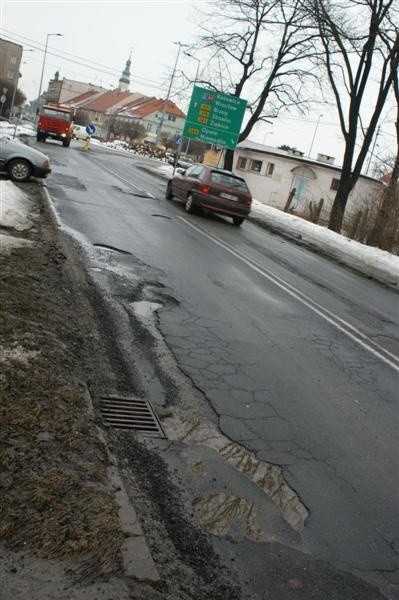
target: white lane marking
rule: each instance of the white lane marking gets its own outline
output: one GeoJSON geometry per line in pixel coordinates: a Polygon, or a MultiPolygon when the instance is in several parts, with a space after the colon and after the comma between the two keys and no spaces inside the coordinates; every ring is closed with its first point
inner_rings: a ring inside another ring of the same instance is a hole
{"type": "Polygon", "coordinates": [[[136,185],[109,168],[104,166],[98,161],[90,156],[90,160],[95,163],[100,167],[116,177],[130,186],[147,195],[148,198],[155,199],[155,196],[136,185]]]}
{"type": "Polygon", "coordinates": [[[280,288],[321,317],[354,341],[395,370],[399,372],[399,357],[385,349],[348,322],[336,315],[313,300],[308,296],[275,274],[258,265],[254,260],[242,252],[239,252],[225,242],[210,234],[193,224],[183,217],[179,217],[184,223],[228,252],[240,260],[245,264],[280,288]]]}

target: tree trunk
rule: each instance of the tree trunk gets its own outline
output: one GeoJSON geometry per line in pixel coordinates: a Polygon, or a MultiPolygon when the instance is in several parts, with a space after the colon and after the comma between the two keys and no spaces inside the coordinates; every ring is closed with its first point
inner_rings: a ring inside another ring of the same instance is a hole
{"type": "Polygon", "coordinates": [[[234,155],[234,151],[229,149],[227,149],[225,153],[223,167],[225,170],[232,171],[233,167],[234,155]]]}
{"type": "Polygon", "coordinates": [[[341,231],[345,210],[349,195],[353,187],[351,175],[349,173],[345,173],[343,168],[341,172],[341,179],[339,187],[336,194],[330,215],[328,227],[331,230],[340,233],[341,231]]]}

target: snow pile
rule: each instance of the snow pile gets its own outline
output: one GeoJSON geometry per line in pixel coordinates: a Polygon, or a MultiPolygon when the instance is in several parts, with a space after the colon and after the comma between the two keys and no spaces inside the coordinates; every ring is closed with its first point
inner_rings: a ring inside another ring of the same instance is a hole
{"type": "MultiPolygon", "coordinates": [[[[30,217],[33,209],[32,204],[27,195],[19,189],[10,181],[0,180],[0,227],[20,231],[24,231],[29,229],[34,225],[30,217]]],[[[33,244],[30,241],[8,235],[0,234],[0,252],[8,252],[13,248],[33,244]]]]}
{"type": "Polygon", "coordinates": [[[28,136],[32,137],[36,136],[36,129],[32,124],[28,123],[24,124],[18,124],[15,129],[15,124],[11,124],[7,122],[0,122],[0,135],[5,135],[13,138],[15,132],[15,137],[24,136],[28,136]]]}
{"type": "Polygon", "coordinates": [[[266,205],[254,200],[251,209],[251,217],[277,230],[301,240],[306,243],[319,249],[324,253],[340,262],[382,282],[399,287],[399,257],[379,249],[368,246],[347,238],[324,227],[314,224],[303,219],[266,205]]]}

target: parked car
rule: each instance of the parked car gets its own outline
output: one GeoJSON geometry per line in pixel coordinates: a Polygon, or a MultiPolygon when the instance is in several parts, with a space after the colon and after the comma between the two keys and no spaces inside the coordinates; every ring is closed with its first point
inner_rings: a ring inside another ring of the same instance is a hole
{"type": "Polygon", "coordinates": [[[86,131],[86,126],[78,125],[74,124],[73,127],[73,132],[72,137],[75,139],[86,140],[89,135],[86,131]]]}
{"type": "Polygon", "coordinates": [[[187,212],[194,212],[196,208],[202,208],[223,215],[232,217],[234,225],[240,226],[249,214],[252,201],[252,197],[245,180],[229,171],[200,164],[194,164],[187,169],[174,177],[168,182],[166,190],[166,199],[171,200],[174,196],[183,201],[187,212]]]}
{"type": "Polygon", "coordinates": [[[174,154],[171,154],[168,158],[168,163],[175,166],[184,169],[190,168],[189,167],[194,164],[192,160],[184,155],[180,155],[177,160],[176,165],[175,164],[176,156],[175,152],[174,154]]]}
{"type": "Polygon", "coordinates": [[[11,180],[18,182],[24,182],[29,180],[31,176],[45,178],[51,171],[49,159],[45,154],[18,141],[3,135],[0,139],[0,171],[7,173],[11,180]]]}

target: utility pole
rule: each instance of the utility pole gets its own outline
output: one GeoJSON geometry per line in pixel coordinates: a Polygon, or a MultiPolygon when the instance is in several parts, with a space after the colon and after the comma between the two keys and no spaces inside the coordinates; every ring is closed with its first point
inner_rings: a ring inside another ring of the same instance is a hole
{"type": "Polygon", "coordinates": [[[374,154],[374,150],[380,133],[380,126],[378,126],[372,149],[370,153],[370,155],[368,163],[366,170],[366,175],[368,174],[372,159],[374,154]]]}
{"type": "Polygon", "coordinates": [[[159,127],[158,128],[156,138],[156,145],[158,145],[162,129],[163,124],[165,117],[166,108],[170,97],[173,81],[175,74],[179,58],[180,52],[182,47],[187,47],[187,44],[183,44],[180,42],[174,42],[175,45],[178,45],[178,51],[175,62],[170,81],[166,99],[164,102],[161,114],[159,127]]]}

